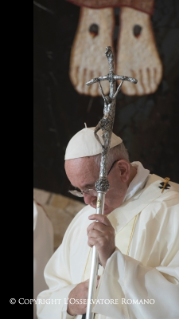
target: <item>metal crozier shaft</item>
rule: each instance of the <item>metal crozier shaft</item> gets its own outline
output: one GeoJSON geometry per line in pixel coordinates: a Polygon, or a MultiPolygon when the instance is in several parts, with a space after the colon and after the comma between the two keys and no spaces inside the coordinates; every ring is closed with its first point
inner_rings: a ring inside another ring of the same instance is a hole
{"type": "MultiPolygon", "coordinates": [[[[104,208],[105,195],[109,188],[109,183],[107,177],[107,160],[109,149],[114,120],[115,112],[115,99],[112,101],[111,114],[109,126],[110,130],[109,129],[106,135],[105,132],[103,137],[104,143],[102,147],[102,151],[101,158],[99,178],[95,184],[96,190],[98,194],[97,198],[96,213],[99,214],[103,214],[104,208]]],[[[93,246],[92,251],[92,255],[91,272],[89,281],[88,298],[87,308],[86,315],[86,319],[94,319],[94,314],[92,311],[92,300],[94,299],[97,281],[98,267],[98,254],[95,246],[93,246]]],[[[111,48],[107,46],[105,54],[108,60],[109,66],[109,71],[108,78],[110,85],[110,92],[109,96],[112,100],[116,87],[116,80],[113,79],[114,71],[114,63],[113,54],[111,48]]]]}
{"type": "MultiPolygon", "coordinates": [[[[96,138],[101,145],[102,149],[101,157],[99,178],[95,184],[95,186],[98,196],[97,194],[96,214],[103,214],[104,210],[105,195],[109,189],[109,183],[107,177],[107,167],[108,155],[110,147],[111,136],[112,134],[115,115],[116,97],[122,85],[123,81],[129,81],[136,84],[137,80],[133,78],[125,76],[119,76],[114,74],[114,58],[112,48],[108,45],[105,52],[109,65],[109,73],[105,76],[94,78],[85,84],[90,85],[95,83],[99,83],[99,88],[101,92],[102,96],[104,100],[104,104],[103,117],[95,128],[94,133],[96,138]],[[100,82],[108,79],[110,86],[110,92],[108,96],[105,96],[100,82]],[[101,128],[102,132],[102,143],[97,133],[101,128]],[[120,84],[116,91],[116,80],[121,80],[120,84]]],[[[92,255],[91,270],[89,282],[88,297],[86,316],[86,319],[94,319],[94,314],[92,311],[92,307],[93,305],[92,300],[94,300],[96,288],[99,261],[98,258],[98,254],[95,246],[93,246],[92,251],[92,255]]]]}

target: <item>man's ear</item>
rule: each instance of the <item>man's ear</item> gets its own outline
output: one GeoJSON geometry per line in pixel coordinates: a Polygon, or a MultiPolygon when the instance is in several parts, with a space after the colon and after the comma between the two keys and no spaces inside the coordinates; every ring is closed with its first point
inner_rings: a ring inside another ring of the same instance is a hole
{"type": "Polygon", "coordinates": [[[121,161],[120,159],[117,163],[118,172],[120,176],[121,181],[125,183],[128,182],[130,175],[130,164],[127,160],[123,159],[121,161]]]}

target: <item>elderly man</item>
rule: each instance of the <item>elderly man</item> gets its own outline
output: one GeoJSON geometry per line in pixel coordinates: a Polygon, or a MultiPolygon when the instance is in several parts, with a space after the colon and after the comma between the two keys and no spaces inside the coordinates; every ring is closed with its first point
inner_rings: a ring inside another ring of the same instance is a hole
{"type": "MultiPolygon", "coordinates": [[[[86,303],[91,262],[91,247],[95,245],[99,255],[98,287],[96,291],[96,299],[93,310],[96,314],[95,318],[101,319],[114,318],[160,319],[179,318],[179,309],[178,305],[179,295],[179,243],[178,239],[179,229],[179,188],[177,183],[168,182],[156,175],[150,175],[148,170],[144,168],[140,162],[130,163],[127,152],[120,137],[112,133],[108,163],[108,179],[110,186],[105,198],[104,215],[95,214],[97,194],[94,186],[99,174],[101,146],[94,136],[94,128],[84,128],[71,139],[67,147],[65,157],[65,167],[66,173],[74,189],[72,193],[79,196],[84,196],[84,200],[87,205],[78,213],[69,226],[64,237],[62,245],[56,251],[48,263],[45,270],[45,279],[50,289],[40,293],[37,300],[38,318],[58,319],[81,318],[86,311],[86,303]]],[[[97,135],[102,138],[100,130],[97,135]]]]}

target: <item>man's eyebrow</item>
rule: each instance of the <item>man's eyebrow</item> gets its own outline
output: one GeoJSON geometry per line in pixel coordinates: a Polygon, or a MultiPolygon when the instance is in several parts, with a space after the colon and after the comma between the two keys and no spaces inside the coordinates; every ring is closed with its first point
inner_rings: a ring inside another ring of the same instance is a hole
{"type": "Polygon", "coordinates": [[[72,184],[70,184],[70,186],[76,189],[80,189],[72,184]]]}
{"type": "Polygon", "coordinates": [[[94,187],[94,183],[92,184],[93,183],[89,184],[85,184],[83,188],[87,188],[94,187]]]}
{"type": "MultiPolygon", "coordinates": [[[[94,187],[94,184],[90,183],[92,184],[85,184],[82,188],[84,189],[92,187],[94,187]]],[[[77,189],[80,190],[80,189],[72,184],[71,185],[72,187],[77,189]]]]}

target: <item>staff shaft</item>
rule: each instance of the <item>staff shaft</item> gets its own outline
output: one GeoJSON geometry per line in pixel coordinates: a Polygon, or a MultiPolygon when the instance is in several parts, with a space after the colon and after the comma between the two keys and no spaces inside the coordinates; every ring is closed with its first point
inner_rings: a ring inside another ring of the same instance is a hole
{"type": "MultiPolygon", "coordinates": [[[[98,195],[97,198],[96,210],[96,214],[104,214],[104,209],[105,195],[109,188],[109,184],[107,178],[107,162],[110,145],[111,136],[112,132],[115,113],[115,104],[116,102],[114,98],[112,101],[116,87],[116,81],[114,78],[114,62],[112,50],[107,47],[106,50],[106,55],[108,60],[109,66],[109,70],[108,79],[110,86],[110,92],[109,96],[112,100],[111,107],[112,116],[111,117],[110,130],[109,130],[105,141],[105,135],[104,138],[104,144],[102,148],[100,167],[99,179],[95,184],[98,195]]],[[[97,283],[97,279],[99,262],[98,254],[95,246],[93,246],[92,251],[91,272],[89,281],[88,298],[86,315],[86,319],[94,319],[94,314],[92,311],[92,307],[93,303],[91,302],[94,297],[97,283]]]]}
{"type": "MultiPolygon", "coordinates": [[[[104,210],[105,196],[109,188],[109,183],[107,177],[107,165],[111,139],[112,134],[115,115],[116,97],[122,85],[123,81],[128,81],[136,84],[137,80],[134,78],[126,76],[114,75],[114,58],[113,53],[111,47],[106,47],[105,53],[108,60],[109,68],[109,72],[107,75],[92,79],[85,84],[90,85],[95,83],[99,83],[99,87],[101,91],[102,96],[104,100],[104,114],[103,119],[99,122],[94,131],[95,136],[98,141],[101,144],[102,148],[100,167],[99,178],[95,184],[95,186],[98,196],[97,194],[96,214],[103,214],[104,210]],[[103,80],[108,80],[110,85],[110,91],[109,96],[105,96],[101,86],[100,81],[105,81],[103,80]],[[97,133],[102,128],[102,134],[103,144],[101,143],[97,133]],[[116,80],[122,80],[122,81],[116,91],[116,80]]],[[[95,246],[93,246],[92,251],[92,255],[91,272],[89,281],[88,298],[87,306],[86,319],[94,319],[94,314],[92,311],[92,302],[91,302],[94,297],[96,289],[97,279],[99,260],[97,251],[95,246]]]]}
{"type": "MultiPolygon", "coordinates": [[[[88,296],[88,300],[86,314],[86,319],[93,319],[94,317],[94,313],[92,312],[92,308],[93,302],[92,304],[92,299],[94,299],[95,292],[97,284],[98,266],[98,254],[95,246],[93,246],[92,249],[91,271],[90,276],[89,283],[88,296]]],[[[105,198],[105,193],[99,192],[98,191],[97,202],[99,207],[96,208],[96,214],[103,214],[105,198]]]]}

